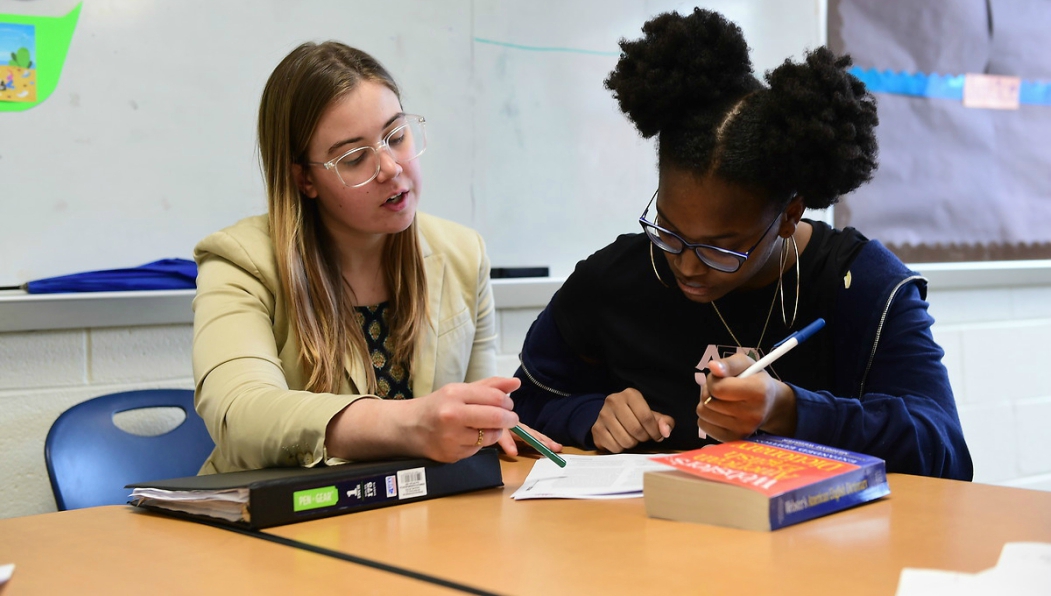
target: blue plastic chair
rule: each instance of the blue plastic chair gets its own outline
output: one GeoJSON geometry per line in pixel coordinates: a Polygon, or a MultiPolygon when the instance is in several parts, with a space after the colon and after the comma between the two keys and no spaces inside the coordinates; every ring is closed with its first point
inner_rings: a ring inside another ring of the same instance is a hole
{"type": "Polygon", "coordinates": [[[127,503],[130,490],[124,486],[132,483],[195,475],[214,447],[203,421],[194,410],[192,389],[150,389],[116,393],[100,396],[71,407],[59,416],[49,430],[45,443],[46,466],[57,506],[60,511],[96,506],[127,503]],[[178,407],[186,413],[185,420],[173,430],[157,436],[139,436],[120,429],[113,422],[114,414],[131,410],[159,407],[178,407]]]}

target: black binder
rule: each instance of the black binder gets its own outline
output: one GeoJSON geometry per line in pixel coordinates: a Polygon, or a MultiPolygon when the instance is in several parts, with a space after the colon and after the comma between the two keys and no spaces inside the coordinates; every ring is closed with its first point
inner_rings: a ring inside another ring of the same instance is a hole
{"type": "Polygon", "coordinates": [[[132,492],[129,504],[177,516],[253,529],[258,529],[483,489],[503,485],[497,450],[490,447],[481,450],[473,456],[454,463],[445,464],[426,459],[406,459],[344,464],[339,466],[306,468],[275,468],[179,478],[126,485],[132,489],[160,489],[171,494],[143,496],[141,490],[132,492]],[[175,500],[175,496],[189,497],[189,501],[175,500]]]}

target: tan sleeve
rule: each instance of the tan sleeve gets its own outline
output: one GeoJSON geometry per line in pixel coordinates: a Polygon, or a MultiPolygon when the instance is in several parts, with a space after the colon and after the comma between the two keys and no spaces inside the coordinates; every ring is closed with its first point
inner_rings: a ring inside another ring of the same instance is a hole
{"type": "Polygon", "coordinates": [[[275,291],[268,286],[245,246],[221,232],[209,238],[212,250],[198,249],[198,288],[194,303],[193,365],[196,387],[196,409],[204,420],[217,447],[205,468],[219,472],[280,466],[315,466],[325,457],[324,445],[326,428],[332,417],[361,396],[290,390],[285,368],[295,364],[281,359],[273,324],[276,306],[275,291]]]}

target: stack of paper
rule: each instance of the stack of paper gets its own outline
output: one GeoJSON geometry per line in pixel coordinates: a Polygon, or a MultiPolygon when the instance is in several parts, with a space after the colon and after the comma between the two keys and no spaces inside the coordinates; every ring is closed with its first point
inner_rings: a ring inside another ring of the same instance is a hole
{"type": "Polygon", "coordinates": [[[658,455],[640,454],[616,454],[612,455],[563,455],[567,462],[565,468],[560,468],[553,462],[547,459],[537,459],[524,483],[512,496],[515,500],[548,498],[601,499],[635,498],[643,496],[643,473],[647,471],[673,469],[650,459],[658,455]]]}
{"type": "Polygon", "coordinates": [[[134,488],[129,498],[131,503],[137,506],[153,506],[195,515],[203,515],[234,522],[250,519],[248,510],[249,492],[247,488],[212,490],[175,491],[153,488],[134,488]]]}
{"type": "Polygon", "coordinates": [[[1030,542],[1005,543],[996,567],[973,574],[938,570],[906,568],[902,570],[896,594],[902,596],[937,594],[952,594],[960,596],[987,596],[991,594],[1009,594],[1013,596],[1045,596],[1051,588],[1051,544],[1030,542]]]}

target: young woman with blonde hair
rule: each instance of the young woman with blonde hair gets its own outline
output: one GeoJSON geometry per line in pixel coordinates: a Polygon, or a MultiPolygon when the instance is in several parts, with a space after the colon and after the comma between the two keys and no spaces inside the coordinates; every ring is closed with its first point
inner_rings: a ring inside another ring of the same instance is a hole
{"type": "Polygon", "coordinates": [[[495,317],[484,243],[475,231],[416,211],[423,182],[417,158],[426,150],[425,118],[403,112],[398,85],[378,61],[362,51],[334,42],[300,45],[276,67],[265,87],[259,112],[258,139],[268,198],[268,216],[254,216],[207,237],[194,250],[199,269],[193,356],[198,408],[218,446],[201,473],[280,466],[303,466],[396,456],[420,456],[454,462],[496,442],[511,454],[517,451],[509,429],[518,422],[508,395],[519,380],[495,377],[495,317]]]}

